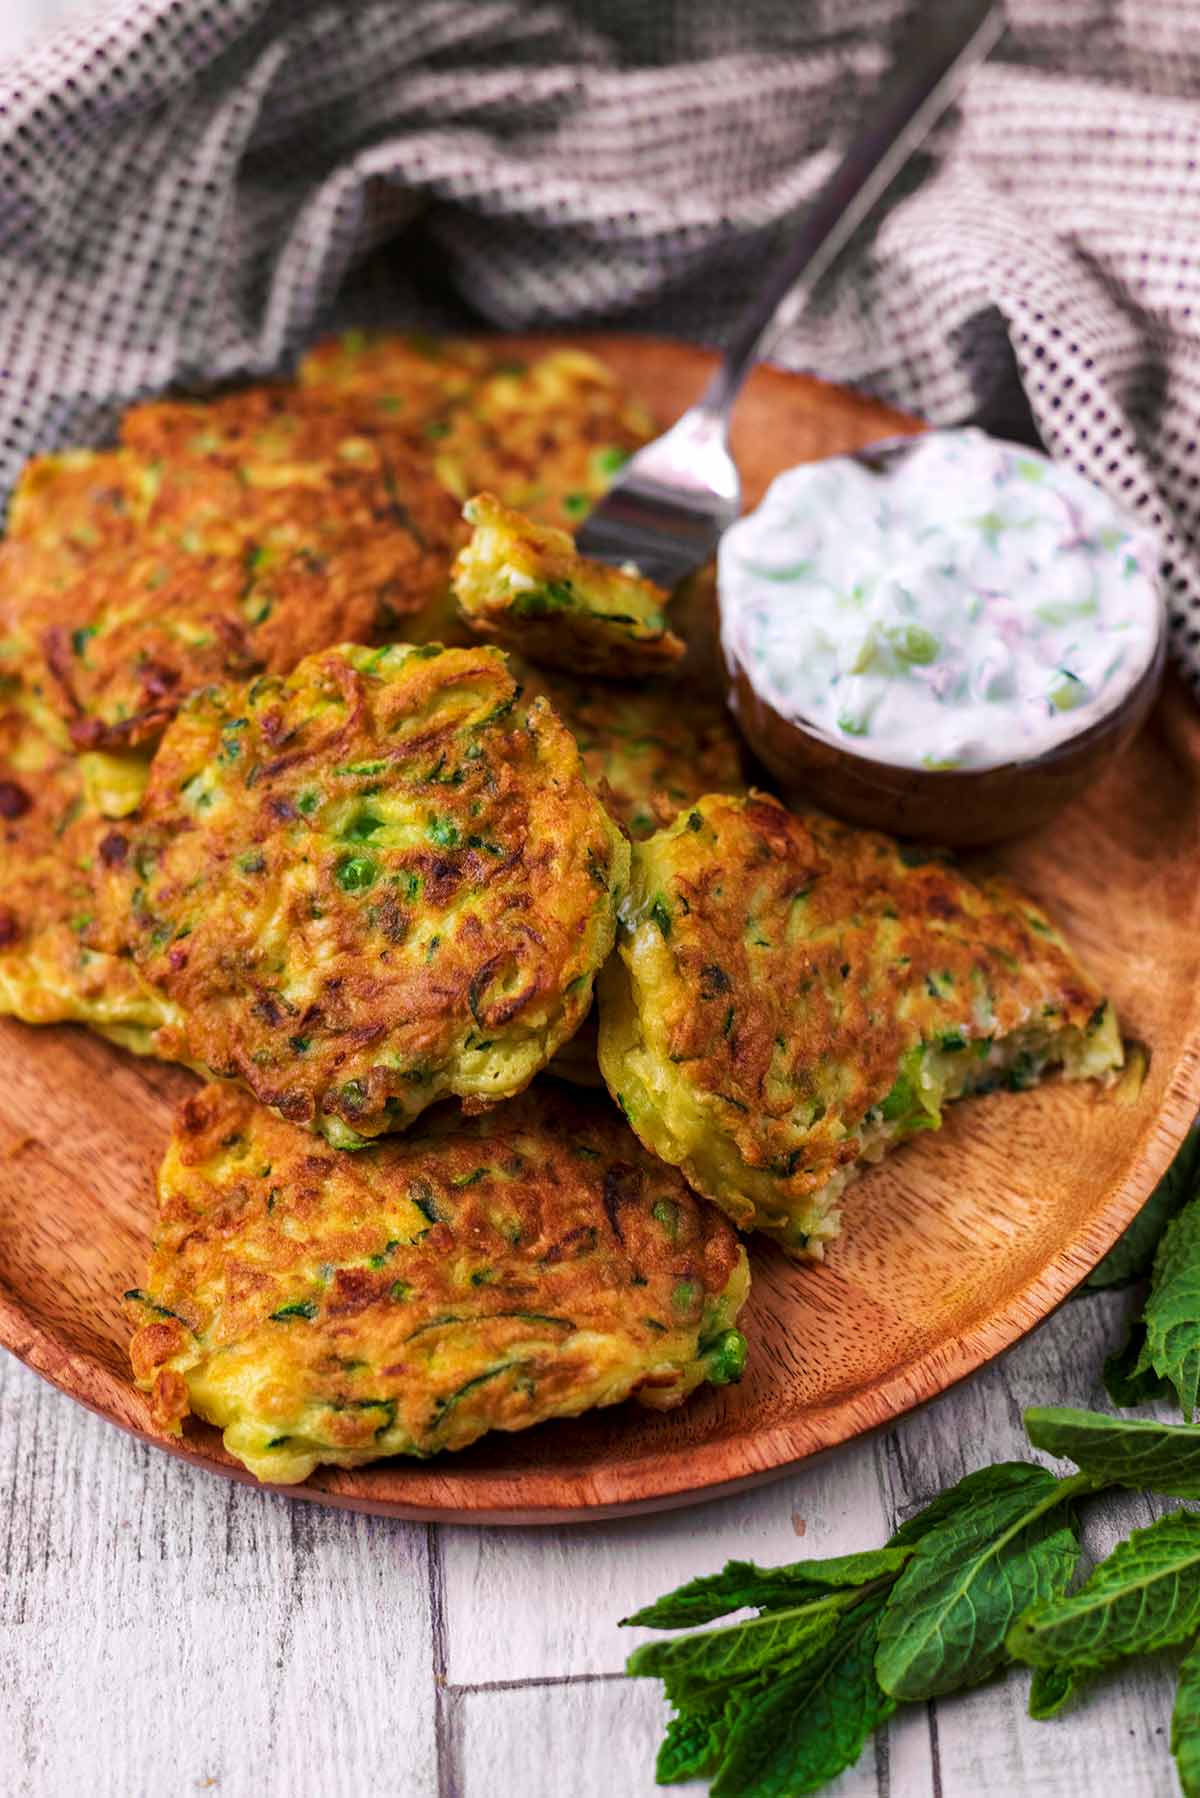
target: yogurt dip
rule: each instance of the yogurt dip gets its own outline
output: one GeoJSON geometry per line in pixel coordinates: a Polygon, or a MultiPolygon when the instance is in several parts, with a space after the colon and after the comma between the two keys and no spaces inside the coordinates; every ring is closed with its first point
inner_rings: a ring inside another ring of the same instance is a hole
{"type": "Polygon", "coordinates": [[[982,769],[1039,756],[1111,712],[1142,678],[1157,654],[1162,612],[1156,541],[1093,484],[1043,455],[968,428],[929,432],[893,463],[883,454],[878,472],[847,456],[795,467],[776,478],[760,506],[732,526],[721,541],[718,569],[722,647],[731,674],[741,671],[773,710],[873,759],[916,769],[982,769]]]}

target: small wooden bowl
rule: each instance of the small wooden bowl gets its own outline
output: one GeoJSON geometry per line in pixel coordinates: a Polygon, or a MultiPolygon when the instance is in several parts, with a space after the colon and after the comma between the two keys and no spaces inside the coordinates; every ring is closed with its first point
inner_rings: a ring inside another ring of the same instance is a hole
{"type": "Polygon", "coordinates": [[[895,765],[857,753],[810,722],[788,720],[759,695],[743,669],[730,670],[723,653],[729,704],[745,737],[762,764],[790,794],[799,795],[851,823],[954,847],[981,845],[1013,837],[1042,825],[1089,786],[1130,743],[1150,713],[1161,686],[1165,663],[1166,629],[1164,614],[1153,659],[1135,686],[1103,718],[1040,756],[983,769],[929,770],[895,765]]]}

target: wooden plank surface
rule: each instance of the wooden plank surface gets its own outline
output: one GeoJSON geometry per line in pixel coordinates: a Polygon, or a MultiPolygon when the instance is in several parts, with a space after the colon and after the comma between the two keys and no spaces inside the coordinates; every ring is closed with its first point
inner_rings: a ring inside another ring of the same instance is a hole
{"type": "MultiPolygon", "coordinates": [[[[1029,1456],[1019,1416],[1029,1402],[1101,1402],[1097,1373],[1130,1301],[1108,1294],[1077,1299],[1001,1361],[901,1424],[749,1494],[673,1514],[574,1528],[503,1531],[411,1524],[322,1510],[204,1476],[120,1434],[0,1355],[0,1791],[15,1798],[123,1798],[217,1791],[225,1798],[274,1798],[301,1789],[348,1798],[367,1791],[407,1798],[556,1798],[569,1785],[574,1798],[648,1798],[664,1709],[655,1682],[624,1682],[618,1669],[640,1632],[618,1629],[618,1617],[670,1585],[740,1554],[771,1562],[871,1545],[945,1483],[990,1459],[1029,1456]]],[[[832,1790],[843,1798],[1086,1798],[1111,1787],[1125,1798],[1163,1798],[1176,1789],[1167,1748],[1172,1670],[1166,1661],[1109,1677],[1085,1703],[1051,1725],[1027,1719],[1023,1676],[899,1714],[873,1751],[832,1790]]],[[[1120,1530],[1149,1521],[1152,1507],[1135,1497],[1093,1510],[1087,1548],[1102,1555],[1120,1530]]]]}

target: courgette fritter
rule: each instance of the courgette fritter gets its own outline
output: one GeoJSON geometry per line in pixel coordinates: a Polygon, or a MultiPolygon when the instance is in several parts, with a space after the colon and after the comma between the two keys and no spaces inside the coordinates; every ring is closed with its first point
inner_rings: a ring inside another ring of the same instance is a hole
{"type": "Polygon", "coordinates": [[[496,369],[468,391],[442,421],[425,427],[435,438],[435,472],[460,502],[485,491],[496,495],[501,503],[540,523],[574,530],[608,488],[626,460],[655,434],[651,416],[625,393],[610,370],[586,352],[563,347],[525,363],[513,362],[496,369]]]}
{"type": "Polygon", "coordinates": [[[122,425],[126,448],[89,461],[71,452],[55,470],[49,457],[18,497],[9,556],[0,572],[7,629],[24,645],[23,674],[83,748],[151,748],[188,693],[211,682],[289,670],[306,654],[340,640],[376,643],[401,635],[404,617],[435,602],[446,590],[452,553],[465,536],[453,503],[432,475],[427,456],[394,431],[364,428],[335,410],[283,388],[255,388],[207,402],[160,402],[133,409],[122,425]]]}
{"type": "Polygon", "coordinates": [[[941,1104],[964,1093],[1031,1085],[1050,1067],[1072,1078],[1103,1076],[1122,1064],[1123,1052],[1113,1011],[1036,905],[1000,879],[975,883],[937,857],[922,857],[881,835],[851,829],[819,815],[797,817],[766,796],[705,798],[662,833],[637,846],[617,950],[600,983],[600,1063],[607,1083],[641,1140],[744,1227],[764,1229],[793,1251],[815,1254],[838,1227],[836,1201],[848,1180],[897,1141],[941,1124],[941,1104]]]}
{"type": "Polygon", "coordinates": [[[95,917],[103,868],[115,842],[110,826],[89,802],[80,763],[39,729],[10,691],[0,700],[0,1011],[34,1024],[80,1021],[140,1054],[152,1051],[154,1031],[171,1020],[172,1008],[148,989],[128,961],[90,949],[84,938],[95,917]]]}
{"type": "Polygon", "coordinates": [[[637,574],[579,556],[570,535],[554,527],[536,525],[483,492],[468,501],[463,514],[473,533],[453,564],[452,586],[461,614],[472,632],[517,650],[535,662],[583,674],[594,674],[613,679],[633,679],[662,671],[683,656],[687,646],[669,629],[666,616],[667,592],[637,574]]]}
{"type": "Polygon", "coordinates": [[[352,1466],[393,1454],[421,1455],[465,1447],[489,1430],[512,1431],[632,1397],[656,1409],[674,1406],[705,1380],[721,1385],[741,1375],[746,1343],[734,1326],[749,1285],[745,1255],[723,1217],[689,1192],[678,1174],[646,1154],[605,1100],[585,1100],[547,1082],[477,1120],[442,1106],[406,1137],[373,1145],[356,1156],[338,1155],[228,1086],[211,1086],[184,1102],[161,1173],[157,1230],[145,1284],[125,1295],[136,1329],[130,1352],[137,1383],[151,1393],[155,1425],[177,1434],[189,1410],[223,1428],[226,1448],[264,1482],[299,1482],[321,1462],[352,1466]]]}
{"type": "Polygon", "coordinates": [[[137,458],[123,451],[76,448],[34,457],[24,466],[13,489],[7,513],[7,544],[19,542],[70,558],[78,565],[100,550],[129,542],[140,524],[147,495],[144,468],[137,458]]]}
{"type": "Polygon", "coordinates": [[[657,680],[632,686],[579,680],[557,671],[531,668],[515,656],[509,662],[526,692],[546,695],[576,740],[589,782],[634,840],[650,837],[703,795],[717,792],[738,793],[746,791],[742,744],[725,706],[687,684],[657,680]]]}
{"type": "Polygon", "coordinates": [[[381,415],[423,436],[442,484],[461,501],[485,489],[536,521],[571,530],[586,516],[628,457],[654,435],[654,419],[624,391],[608,367],[586,352],[566,346],[523,360],[483,342],[432,340],[416,335],[377,335],[355,330],[316,346],[300,362],[299,379],[307,391],[329,395],[364,419],[381,415]]]}
{"type": "Polygon", "coordinates": [[[346,1145],[407,1124],[447,1093],[479,1106],[518,1093],[580,1023],[590,1003],[594,975],[610,950],[628,871],[629,845],[585,782],[575,743],[543,699],[523,706],[498,651],[398,645],[374,650],[345,645],[305,659],[288,679],[265,675],[247,686],[209,688],[184,706],[156,753],[146,796],[111,872],[96,946],[127,952],[150,985],[179,1009],[184,1022],[161,1035],[157,1052],[243,1082],[262,1102],[346,1145]]]}
{"type": "Polygon", "coordinates": [[[431,449],[443,438],[451,412],[503,358],[484,342],[449,338],[434,338],[418,333],[379,333],[353,329],[315,344],[300,359],[297,376],[301,386],[370,417],[379,416],[407,430],[423,434],[431,449]]]}

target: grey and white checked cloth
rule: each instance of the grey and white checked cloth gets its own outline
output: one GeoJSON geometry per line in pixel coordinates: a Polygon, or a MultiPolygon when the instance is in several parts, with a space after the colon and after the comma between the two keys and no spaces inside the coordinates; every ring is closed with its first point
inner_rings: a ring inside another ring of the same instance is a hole
{"type": "MultiPolygon", "coordinates": [[[[164,387],[278,370],[320,328],[372,319],[440,326],[618,325],[715,340],[844,142],[911,8],[892,0],[120,0],[0,67],[0,489],[34,450],[104,437],[122,406],[164,387]]],[[[1007,38],[783,343],[782,360],[864,388],[940,423],[976,414],[1000,427],[1031,419],[1049,449],[1106,487],[1160,531],[1177,656],[1200,686],[1200,32],[1194,0],[1010,0],[1007,38]]]]}

